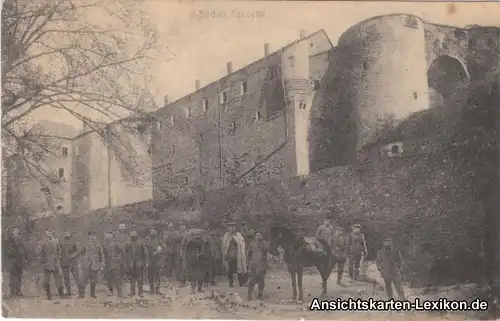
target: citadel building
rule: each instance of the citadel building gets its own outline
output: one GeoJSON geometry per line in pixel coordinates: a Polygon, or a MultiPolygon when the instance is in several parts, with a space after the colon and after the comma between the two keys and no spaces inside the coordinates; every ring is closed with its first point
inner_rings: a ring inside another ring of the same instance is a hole
{"type": "MultiPolygon", "coordinates": [[[[335,47],[323,30],[307,36],[303,31],[298,40],[272,53],[265,43],[263,58],[234,72],[231,61],[227,63],[227,76],[200,88],[200,81],[196,79],[194,92],[155,112],[158,121],[152,132],[153,155],[152,159],[154,198],[160,201],[217,189],[301,176],[327,168],[346,165],[354,162],[360,149],[374,141],[379,126],[389,121],[405,119],[416,113],[441,107],[451,100],[459,85],[472,78],[479,77],[493,65],[499,65],[500,29],[475,26],[464,28],[445,26],[426,22],[414,15],[395,14],[370,18],[351,27],[342,34],[335,47]]],[[[423,148],[419,143],[393,142],[389,149],[392,154],[410,153],[423,148]]]]}
{"type": "MultiPolygon", "coordinates": [[[[262,58],[236,71],[231,63],[227,62],[227,75],[203,87],[196,79],[194,92],[152,113],[153,125],[147,120],[125,119],[94,130],[86,129],[81,133],[49,135],[59,142],[54,159],[48,162],[54,175],[59,178],[51,190],[52,204],[47,203],[46,190],[26,172],[14,156],[7,165],[7,185],[4,196],[9,202],[8,210],[50,211],[54,207],[59,213],[87,213],[100,209],[153,200],[158,204],[181,198],[196,198],[200,193],[275,180],[279,181],[353,163],[359,155],[359,150],[375,141],[379,127],[390,121],[406,119],[412,115],[437,109],[452,99],[457,87],[464,81],[480,77],[494,65],[499,65],[500,29],[475,26],[460,28],[428,23],[413,15],[396,14],[369,18],[344,31],[335,47],[323,30],[308,35],[302,31],[298,40],[274,52],[265,44],[262,58]],[[135,133],[122,131],[126,123],[135,124],[135,133]],[[111,138],[105,145],[102,135],[111,138]]],[[[387,152],[396,155],[415,152],[424,148],[422,141],[433,137],[417,137],[411,133],[402,141],[390,142],[387,152]]],[[[435,123],[437,130],[420,134],[424,136],[439,135],[439,124],[435,123]]]]}

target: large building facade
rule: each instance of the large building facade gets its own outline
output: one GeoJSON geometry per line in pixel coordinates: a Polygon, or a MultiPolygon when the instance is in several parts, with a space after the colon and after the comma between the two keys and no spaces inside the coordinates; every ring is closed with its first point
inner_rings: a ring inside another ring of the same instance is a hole
{"type": "Polygon", "coordinates": [[[108,124],[85,126],[80,133],[76,129],[68,130],[68,126],[54,122],[40,122],[35,127],[43,128],[43,149],[40,159],[35,162],[27,155],[16,153],[6,159],[6,181],[5,188],[6,212],[18,213],[24,212],[33,217],[44,217],[56,214],[83,214],[104,208],[111,208],[152,199],[151,155],[150,140],[150,128],[148,119],[135,119],[129,118],[108,124]],[[44,168],[42,176],[30,163],[44,168]]]}
{"type": "MultiPolygon", "coordinates": [[[[417,113],[439,108],[452,101],[457,88],[468,80],[481,77],[500,61],[500,29],[475,26],[461,28],[431,24],[413,15],[395,14],[370,18],[345,30],[334,47],[324,30],[308,35],[302,31],[298,40],[274,52],[265,43],[262,58],[236,71],[231,62],[227,62],[227,75],[203,87],[196,79],[194,92],[152,113],[150,119],[126,119],[71,135],[50,135],[55,151],[47,162],[56,180],[53,187],[41,186],[22,165],[22,159],[9,158],[4,196],[8,210],[27,210],[33,212],[84,213],[153,199],[158,202],[197,197],[204,192],[302,176],[327,168],[352,164],[359,156],[359,150],[376,139],[379,128],[389,121],[401,121],[417,113]]],[[[404,152],[410,152],[418,146],[404,147],[404,152]]],[[[410,132],[405,139],[412,139],[410,132]]]]}
{"type": "Polygon", "coordinates": [[[418,112],[443,106],[452,100],[457,87],[499,63],[500,29],[475,26],[460,28],[427,23],[415,15],[395,14],[370,18],[348,29],[341,35],[337,46],[333,46],[323,30],[310,35],[302,34],[300,39],[273,53],[269,53],[269,45],[264,45],[264,58],[234,72],[231,63],[227,64],[227,76],[201,88],[197,79],[193,93],[170,104],[156,112],[157,123],[152,132],[153,148],[153,182],[155,199],[166,200],[212,190],[304,175],[326,168],[345,165],[353,162],[361,148],[374,140],[380,126],[390,120],[401,121],[418,112]]]}

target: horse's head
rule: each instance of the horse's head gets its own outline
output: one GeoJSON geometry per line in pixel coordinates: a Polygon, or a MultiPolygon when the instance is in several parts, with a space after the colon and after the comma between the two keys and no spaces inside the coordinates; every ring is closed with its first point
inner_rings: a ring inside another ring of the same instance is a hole
{"type": "Polygon", "coordinates": [[[277,252],[277,248],[280,246],[284,248],[285,250],[291,246],[294,242],[296,235],[294,231],[287,227],[280,226],[278,227],[273,227],[272,226],[270,236],[271,239],[270,244],[274,256],[277,252]]]}

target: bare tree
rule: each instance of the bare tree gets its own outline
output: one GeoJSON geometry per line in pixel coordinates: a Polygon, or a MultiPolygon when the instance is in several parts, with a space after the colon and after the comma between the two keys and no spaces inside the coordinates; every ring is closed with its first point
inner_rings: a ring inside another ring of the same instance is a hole
{"type": "MultiPolygon", "coordinates": [[[[149,54],[155,45],[157,35],[146,19],[136,2],[123,0],[49,0],[40,1],[19,0],[5,0],[2,6],[2,139],[4,150],[3,157],[13,154],[20,155],[32,176],[51,183],[52,178],[43,162],[47,154],[54,153],[43,132],[34,132],[29,125],[32,116],[48,108],[64,111],[77,118],[97,133],[110,145],[121,140],[113,138],[115,134],[105,131],[97,124],[106,123],[127,116],[132,116],[148,123],[150,119],[146,112],[154,103],[154,97],[144,89],[148,79],[144,76],[148,69],[149,54]]],[[[126,169],[133,170],[135,166],[129,162],[134,159],[122,150],[130,152],[130,148],[115,148],[113,150],[126,169]]],[[[133,133],[142,125],[134,124],[133,133]]],[[[121,125],[127,128],[128,122],[121,125]]]]}

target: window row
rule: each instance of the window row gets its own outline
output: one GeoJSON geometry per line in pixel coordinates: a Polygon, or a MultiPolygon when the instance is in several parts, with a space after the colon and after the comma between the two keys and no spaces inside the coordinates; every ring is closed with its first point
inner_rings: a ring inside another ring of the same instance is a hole
{"type": "MultiPolygon", "coordinates": [[[[170,117],[169,115],[169,123],[170,125],[174,125],[175,123],[175,116],[171,115],[170,117]]],[[[257,121],[262,119],[262,116],[260,112],[256,112],[255,115],[254,119],[257,121]]],[[[159,121],[157,123],[156,121],[157,130],[161,130],[162,128],[162,123],[163,122],[159,121]]],[[[233,123],[233,128],[234,126],[234,121],[233,123]]]]}

